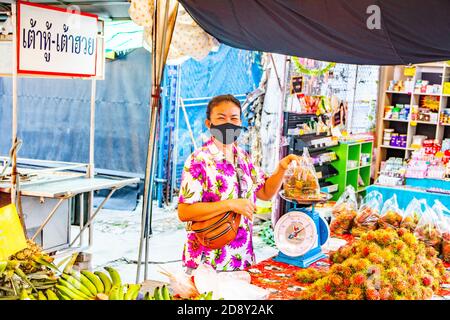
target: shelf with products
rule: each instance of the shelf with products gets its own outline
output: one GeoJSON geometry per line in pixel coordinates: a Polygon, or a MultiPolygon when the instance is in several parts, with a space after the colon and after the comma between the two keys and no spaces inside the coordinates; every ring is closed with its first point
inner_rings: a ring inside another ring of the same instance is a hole
{"type": "Polygon", "coordinates": [[[450,126],[450,78],[450,66],[445,63],[434,63],[430,64],[422,64],[411,66],[387,66],[382,68],[380,86],[379,113],[377,123],[377,159],[375,167],[375,177],[379,174],[381,163],[391,157],[401,157],[408,160],[415,149],[413,141],[417,138],[422,137],[426,140],[437,140],[441,142],[446,138],[450,138],[450,131],[446,128],[450,126]],[[385,128],[390,131],[385,138],[385,128]],[[393,132],[395,137],[391,140],[393,132]]]}
{"type": "Polygon", "coordinates": [[[370,184],[371,168],[372,159],[373,141],[360,141],[362,142],[340,143],[339,146],[332,148],[337,154],[339,159],[333,162],[332,165],[340,174],[327,180],[339,185],[339,190],[333,196],[333,200],[337,200],[344,190],[346,186],[351,185],[359,192],[364,192],[366,187],[370,184]]]}

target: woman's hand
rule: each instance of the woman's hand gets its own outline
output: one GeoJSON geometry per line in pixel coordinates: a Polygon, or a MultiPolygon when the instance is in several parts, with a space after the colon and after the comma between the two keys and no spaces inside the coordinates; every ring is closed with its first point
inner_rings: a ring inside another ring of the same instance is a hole
{"type": "Polygon", "coordinates": [[[300,157],[296,155],[292,154],[290,154],[285,157],[279,162],[279,166],[282,170],[286,171],[287,170],[290,163],[295,160],[295,161],[299,161],[300,159],[300,157]]]}
{"type": "Polygon", "coordinates": [[[228,200],[225,201],[227,201],[231,211],[235,212],[244,216],[250,219],[251,221],[253,218],[253,214],[256,210],[256,205],[251,200],[247,199],[232,199],[228,200]]]}

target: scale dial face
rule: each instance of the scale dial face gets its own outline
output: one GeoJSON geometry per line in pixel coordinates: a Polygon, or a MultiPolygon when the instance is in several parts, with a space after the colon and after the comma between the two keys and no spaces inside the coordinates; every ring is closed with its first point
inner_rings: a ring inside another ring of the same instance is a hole
{"type": "Polygon", "coordinates": [[[280,251],[286,255],[294,257],[303,255],[313,248],[317,243],[318,238],[316,226],[313,220],[305,213],[296,211],[291,211],[280,218],[275,226],[274,235],[276,245],[280,251]]]}

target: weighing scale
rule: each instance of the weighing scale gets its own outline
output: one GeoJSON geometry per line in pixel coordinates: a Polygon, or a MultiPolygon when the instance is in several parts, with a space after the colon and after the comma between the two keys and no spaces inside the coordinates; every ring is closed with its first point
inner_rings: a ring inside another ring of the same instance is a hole
{"type": "Polygon", "coordinates": [[[316,203],[325,202],[331,198],[330,194],[321,192],[322,196],[320,200],[298,200],[286,197],[282,189],[280,196],[287,201],[296,204],[310,204],[312,208],[295,208],[281,217],[276,224],[274,232],[275,243],[280,252],[273,260],[304,268],[321,259],[326,257],[321,248],[327,242],[330,237],[330,231],[327,223],[314,208],[316,203]]]}

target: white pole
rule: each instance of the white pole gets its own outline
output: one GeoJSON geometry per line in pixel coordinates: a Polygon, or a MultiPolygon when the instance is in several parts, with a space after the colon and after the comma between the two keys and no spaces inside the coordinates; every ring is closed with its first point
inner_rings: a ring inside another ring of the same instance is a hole
{"type": "MultiPolygon", "coordinates": [[[[18,39],[17,41],[17,28],[16,3],[14,0],[11,5],[11,15],[13,28],[12,47],[12,58],[13,64],[12,69],[12,146],[14,146],[16,142],[17,138],[17,131],[18,115],[17,108],[18,110],[17,87],[17,56],[16,51],[18,39]]],[[[12,179],[11,196],[11,203],[16,204],[16,177],[13,172],[12,179]]],[[[16,157],[16,153],[14,153],[12,161],[12,165],[13,171],[16,169],[16,165],[17,161],[16,157]]]]}
{"type": "MultiPolygon", "coordinates": [[[[94,156],[95,148],[94,150],[95,142],[95,117],[96,95],[96,80],[94,77],[91,81],[91,103],[90,108],[91,106],[90,113],[90,133],[89,156],[88,178],[93,178],[95,174],[94,170],[95,166],[95,160],[94,156]]],[[[88,211],[89,219],[91,219],[93,210],[94,199],[94,195],[93,191],[89,192],[88,207],[88,211]]],[[[93,243],[93,221],[89,226],[89,247],[91,247],[93,243]]]]}

